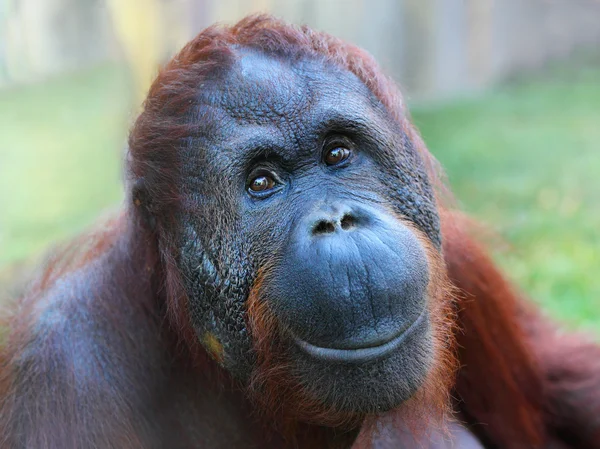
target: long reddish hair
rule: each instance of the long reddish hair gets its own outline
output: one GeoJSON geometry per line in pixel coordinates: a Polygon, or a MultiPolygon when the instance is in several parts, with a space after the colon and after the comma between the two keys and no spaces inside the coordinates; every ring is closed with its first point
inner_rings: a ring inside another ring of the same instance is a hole
{"type": "MultiPolygon", "coordinates": [[[[262,267],[248,299],[248,323],[258,355],[258,367],[251,380],[249,393],[267,414],[277,420],[283,434],[304,435],[305,441],[325,441],[327,436],[322,424],[363,428],[356,446],[367,445],[384,417],[418,431],[438,424],[447,415],[460,420],[488,446],[513,449],[539,447],[556,435],[578,442],[580,448],[600,448],[600,350],[577,339],[563,339],[528,305],[503,277],[484,250],[471,235],[469,221],[453,211],[451,197],[443,184],[441,171],[411,123],[398,89],[365,51],[326,34],[290,25],[267,16],[251,16],[230,27],[214,26],[206,29],[181,50],[161,71],[130,134],[128,165],[134,207],[100,232],[56,257],[19,307],[20,321],[12,325],[12,334],[0,355],[0,405],[7,419],[17,398],[14,387],[22,379],[14,379],[10,368],[28,342],[30,324],[35,318],[35,301],[59,278],[122,245],[120,256],[130,265],[136,265],[136,282],[151,282],[151,274],[163,283],[132,293],[132,302],[151,302],[143,294],[159,296],[167,302],[168,325],[179,335],[195,367],[207,371],[210,364],[191,326],[181,280],[174,263],[176,244],[169,239],[183,196],[177,190],[180,168],[176,149],[196,130],[186,119],[204,77],[230,63],[233,46],[253,47],[287,58],[316,57],[354,73],[378,98],[418,150],[435,188],[441,218],[443,249],[440,253],[418,229],[412,228],[427,251],[432,277],[429,288],[430,308],[435,335],[435,365],[422,388],[409,402],[383,416],[361,417],[324,408],[317,399],[306,396],[289,377],[285,358],[278,346],[278,325],[261,296],[262,283],[271,274],[269,266],[262,267]],[[151,214],[148,223],[144,222],[142,208],[151,214]],[[322,426],[308,426],[300,421],[317,422],[322,426]],[[137,241],[135,248],[122,242],[137,241]]],[[[215,377],[215,382],[222,387],[224,379],[215,377]]],[[[16,437],[3,427],[7,438],[16,437]]]]}
{"type": "MultiPolygon", "coordinates": [[[[438,339],[439,359],[434,375],[412,402],[424,404],[423,398],[430,398],[426,409],[444,410],[440,402],[448,403],[441,391],[448,392],[457,362],[461,367],[455,390],[460,411],[469,421],[486,423],[488,427],[480,429],[482,437],[509,447],[522,447],[513,442],[535,446],[543,439],[541,376],[540,371],[515,320],[518,315],[518,298],[485,254],[465,230],[465,222],[449,212],[450,196],[445,188],[438,165],[409,119],[405,105],[395,83],[382,72],[373,58],[364,50],[324,33],[314,31],[306,27],[295,27],[268,16],[259,15],[245,18],[232,27],[212,26],[205,30],[182,49],[162,70],[150,89],[144,111],[137,120],[130,137],[130,171],[133,178],[142,179],[151,187],[152,208],[161,217],[171,217],[170,211],[179,203],[181,197],[175,189],[178,171],[174,142],[189,135],[191,126],[180,121],[192,104],[202,79],[214,71],[222,69],[232,59],[233,45],[254,48],[292,59],[303,57],[318,58],[354,73],[381,102],[417,148],[425,164],[431,181],[437,188],[438,206],[442,213],[444,262],[430,249],[430,262],[436,269],[433,284],[432,306],[437,327],[449,331],[438,339]],[[457,334],[458,352],[453,356],[451,340],[452,334],[457,334]],[[446,282],[449,277],[459,294],[451,294],[446,282]],[[461,324],[459,330],[454,332],[456,322],[461,324]]],[[[267,400],[267,408],[276,409],[282,398],[276,394],[264,394],[265,379],[271,379],[270,392],[285,392],[287,406],[292,402],[302,405],[294,417],[329,423],[354,422],[356,417],[344,416],[325,410],[305,397],[298,398],[299,390],[282,384],[285,363],[273,359],[277,353],[273,345],[276,323],[260,298],[261,279],[268,275],[268,267],[264,267],[250,296],[248,306],[249,320],[261,359],[263,376],[254,379],[252,386],[263,393],[260,397],[267,400]]],[[[189,328],[185,296],[172,261],[174,246],[167,241],[161,243],[161,254],[167,269],[167,286],[170,293],[170,313],[178,328],[189,328]]],[[[165,218],[156,225],[168,228],[171,223],[165,218]]],[[[188,332],[190,344],[197,344],[193,332],[188,332]]]]}

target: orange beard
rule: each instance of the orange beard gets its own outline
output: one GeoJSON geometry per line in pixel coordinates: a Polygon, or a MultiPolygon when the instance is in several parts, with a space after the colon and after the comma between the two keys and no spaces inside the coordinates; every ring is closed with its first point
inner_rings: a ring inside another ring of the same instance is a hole
{"type": "MultiPolygon", "coordinates": [[[[272,270],[267,266],[260,270],[249,296],[247,305],[248,327],[252,336],[257,360],[248,388],[249,395],[265,418],[272,422],[284,436],[292,437],[303,423],[349,430],[362,426],[359,439],[370,440],[380,427],[377,423],[382,417],[342,411],[322,402],[318,397],[311,396],[303,387],[300,379],[295,378],[282,336],[282,330],[280,324],[263,298],[262,289],[272,270]]],[[[449,391],[454,382],[457,360],[454,351],[454,332],[456,320],[454,313],[453,289],[447,277],[443,257],[424,235],[411,224],[401,220],[404,225],[409,227],[416,234],[426,251],[430,273],[428,292],[429,299],[428,303],[433,340],[433,364],[420,389],[407,401],[397,408],[384,414],[384,420],[418,435],[433,426],[439,430],[449,412],[449,391]]]]}

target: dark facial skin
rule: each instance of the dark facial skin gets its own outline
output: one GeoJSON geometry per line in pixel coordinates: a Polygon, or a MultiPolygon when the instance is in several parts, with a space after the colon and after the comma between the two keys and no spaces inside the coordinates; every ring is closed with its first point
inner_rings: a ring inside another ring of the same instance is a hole
{"type": "Polygon", "coordinates": [[[184,200],[177,237],[180,247],[178,262],[189,298],[193,324],[200,340],[219,358],[227,369],[243,380],[252,371],[255,361],[246,321],[246,300],[260,272],[263,276],[262,297],[277,318],[287,345],[293,374],[323,403],[354,412],[371,412],[389,409],[408,399],[422,383],[431,365],[432,350],[427,291],[430,272],[424,246],[414,228],[437,249],[441,238],[432,190],[417,152],[380,103],[353,74],[314,60],[286,61],[247,49],[237,49],[230,68],[218,71],[201,86],[198,103],[190,120],[198,123],[198,131],[181,153],[185,162],[179,188],[184,200]]]}

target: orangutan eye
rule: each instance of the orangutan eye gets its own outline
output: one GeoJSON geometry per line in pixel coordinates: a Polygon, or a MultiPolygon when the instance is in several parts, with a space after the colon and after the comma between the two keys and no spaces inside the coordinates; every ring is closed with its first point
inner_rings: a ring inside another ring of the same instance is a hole
{"type": "Polygon", "coordinates": [[[332,166],[337,165],[347,160],[351,153],[349,149],[339,146],[341,147],[336,147],[329,150],[327,152],[325,155],[324,160],[327,165],[332,166]]]}
{"type": "Polygon", "coordinates": [[[253,192],[265,192],[272,189],[275,185],[275,181],[271,176],[265,175],[259,175],[251,180],[249,185],[249,189],[253,192]]]}
{"type": "Polygon", "coordinates": [[[264,199],[281,190],[283,183],[276,173],[276,172],[263,167],[264,168],[257,168],[250,173],[247,179],[246,186],[247,192],[249,195],[258,199],[264,199]]]}

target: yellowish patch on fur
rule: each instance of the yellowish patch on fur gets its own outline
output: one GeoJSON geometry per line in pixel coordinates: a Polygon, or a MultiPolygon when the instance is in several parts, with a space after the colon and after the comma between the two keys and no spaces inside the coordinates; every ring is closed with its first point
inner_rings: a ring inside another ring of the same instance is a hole
{"type": "Polygon", "coordinates": [[[209,354],[213,359],[219,363],[223,363],[224,354],[224,350],[222,345],[215,335],[209,332],[206,332],[203,337],[202,340],[204,346],[207,350],[209,354]]]}

